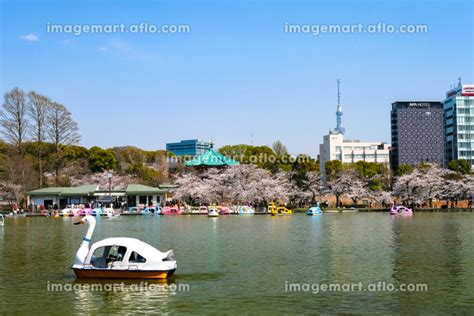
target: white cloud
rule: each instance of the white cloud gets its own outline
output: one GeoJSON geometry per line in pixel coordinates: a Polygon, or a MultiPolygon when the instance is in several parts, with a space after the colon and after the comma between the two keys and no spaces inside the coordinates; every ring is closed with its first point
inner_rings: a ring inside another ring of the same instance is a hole
{"type": "Polygon", "coordinates": [[[29,33],[31,34],[21,35],[20,37],[21,39],[32,42],[39,41],[39,37],[35,34],[33,33],[29,33]]]}
{"type": "Polygon", "coordinates": [[[113,38],[106,42],[105,45],[98,48],[98,52],[108,52],[112,55],[120,56],[120,57],[139,61],[144,62],[156,63],[162,62],[161,57],[157,54],[153,52],[149,52],[135,46],[130,43],[119,38],[113,38]]]}

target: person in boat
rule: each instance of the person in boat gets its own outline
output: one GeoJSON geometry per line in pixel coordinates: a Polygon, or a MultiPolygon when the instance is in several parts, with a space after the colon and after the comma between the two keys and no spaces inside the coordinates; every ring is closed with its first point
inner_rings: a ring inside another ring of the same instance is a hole
{"type": "Polygon", "coordinates": [[[106,262],[108,266],[112,265],[113,263],[118,261],[119,262],[123,260],[126,253],[127,249],[126,247],[119,246],[115,255],[114,252],[116,251],[114,251],[116,246],[113,247],[113,248],[109,250],[109,253],[106,259],[106,262]]]}

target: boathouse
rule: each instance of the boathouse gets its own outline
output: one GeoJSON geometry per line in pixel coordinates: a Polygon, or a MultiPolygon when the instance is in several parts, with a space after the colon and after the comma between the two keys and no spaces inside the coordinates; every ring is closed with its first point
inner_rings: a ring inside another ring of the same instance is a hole
{"type": "Polygon", "coordinates": [[[68,205],[78,205],[88,203],[100,202],[107,203],[126,203],[130,207],[141,207],[158,203],[163,204],[169,198],[170,190],[177,186],[170,184],[164,184],[157,187],[153,187],[140,184],[128,184],[126,188],[109,190],[101,189],[99,185],[95,184],[90,184],[73,187],[57,187],[43,188],[27,192],[27,204],[36,208],[42,206],[46,208],[64,208],[68,205]]]}

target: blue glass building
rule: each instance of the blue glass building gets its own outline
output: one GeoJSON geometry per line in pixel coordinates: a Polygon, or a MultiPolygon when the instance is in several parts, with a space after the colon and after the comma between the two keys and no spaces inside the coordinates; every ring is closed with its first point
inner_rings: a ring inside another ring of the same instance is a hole
{"type": "Polygon", "coordinates": [[[469,161],[474,167],[474,85],[470,84],[468,85],[462,84],[460,80],[458,84],[446,93],[446,99],[444,100],[445,126],[446,148],[446,163],[455,160],[463,159],[469,161]]]}
{"type": "Polygon", "coordinates": [[[173,143],[166,143],[166,150],[172,152],[177,156],[189,155],[192,156],[200,155],[206,153],[209,149],[213,148],[213,142],[206,142],[195,139],[189,140],[183,140],[179,142],[173,143]]]}

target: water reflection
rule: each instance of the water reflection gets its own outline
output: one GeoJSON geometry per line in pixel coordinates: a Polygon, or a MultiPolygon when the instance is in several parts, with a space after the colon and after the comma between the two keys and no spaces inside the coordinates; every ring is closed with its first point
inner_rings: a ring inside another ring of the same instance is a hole
{"type": "Polygon", "coordinates": [[[78,280],[71,284],[73,291],[75,302],[75,311],[81,313],[99,313],[105,311],[112,313],[125,313],[129,312],[140,313],[152,312],[156,313],[169,312],[168,305],[172,296],[177,295],[180,285],[172,280],[123,281],[117,280],[78,280]],[[153,301],[153,305],[149,304],[153,301]]]}
{"type": "MultiPolygon", "coordinates": [[[[465,283],[469,278],[464,256],[463,249],[467,240],[461,238],[462,233],[460,229],[462,221],[459,221],[459,215],[463,216],[465,214],[440,214],[436,215],[419,213],[410,218],[394,218],[392,226],[394,244],[393,261],[394,259],[393,278],[399,283],[416,283],[427,284],[429,292],[421,293],[415,293],[399,292],[394,294],[403,307],[402,311],[409,312],[411,305],[418,304],[424,307],[426,311],[436,311],[445,306],[451,306],[452,311],[462,312],[467,311],[457,303],[460,297],[464,297],[469,286],[465,283]]],[[[472,252],[468,256],[473,259],[472,252]]]]}

